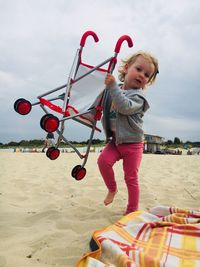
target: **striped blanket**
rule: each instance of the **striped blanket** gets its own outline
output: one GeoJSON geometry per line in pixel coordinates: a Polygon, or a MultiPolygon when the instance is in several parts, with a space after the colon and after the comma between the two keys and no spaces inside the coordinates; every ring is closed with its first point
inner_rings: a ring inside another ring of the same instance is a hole
{"type": "Polygon", "coordinates": [[[158,266],[173,267],[179,266],[188,267],[200,267],[200,210],[188,210],[171,207],[159,206],[150,210],[150,213],[139,211],[131,213],[123,217],[116,223],[101,230],[95,231],[91,240],[96,244],[97,249],[84,255],[77,264],[76,267],[134,267],[138,266],[147,267],[160,267],[158,266]]]}

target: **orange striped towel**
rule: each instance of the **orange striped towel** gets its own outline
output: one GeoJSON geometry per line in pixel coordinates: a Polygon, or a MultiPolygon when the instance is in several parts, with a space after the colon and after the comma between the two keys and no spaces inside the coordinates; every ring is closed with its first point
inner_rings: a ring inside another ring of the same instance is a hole
{"type": "Polygon", "coordinates": [[[115,267],[134,267],[138,266],[147,267],[157,267],[161,266],[166,267],[200,267],[200,210],[188,210],[171,207],[159,206],[150,210],[149,213],[140,211],[131,213],[123,217],[116,223],[101,230],[94,231],[93,239],[98,246],[97,250],[86,254],[81,258],[76,267],[115,267]]]}

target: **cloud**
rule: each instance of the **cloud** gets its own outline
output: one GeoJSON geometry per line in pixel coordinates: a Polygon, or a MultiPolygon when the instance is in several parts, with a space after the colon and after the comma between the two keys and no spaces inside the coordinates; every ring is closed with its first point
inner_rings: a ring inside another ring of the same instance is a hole
{"type": "MultiPolygon", "coordinates": [[[[66,83],[71,66],[82,35],[87,30],[94,30],[101,40],[95,44],[92,38],[88,38],[83,53],[83,60],[92,64],[97,64],[112,56],[116,42],[121,35],[128,34],[134,39],[134,47],[130,50],[124,42],[119,55],[119,60],[138,50],[148,50],[159,59],[160,71],[156,84],[146,91],[151,107],[145,120],[145,127],[153,134],[160,134],[166,138],[175,135],[183,139],[199,140],[199,128],[198,124],[200,111],[199,98],[199,83],[200,59],[199,55],[200,39],[200,21],[199,17],[200,7],[198,0],[189,1],[185,0],[166,1],[162,0],[127,1],[117,0],[106,1],[84,0],[67,1],[62,0],[54,1],[41,0],[41,1],[26,0],[9,1],[0,1],[0,23],[1,31],[0,48],[1,52],[0,63],[0,117],[0,142],[6,142],[16,139],[27,139],[44,135],[38,124],[42,111],[36,106],[28,117],[21,117],[13,111],[13,104],[16,98],[24,97],[33,102],[37,101],[37,96],[44,92],[66,83]]],[[[87,139],[87,133],[78,135],[76,130],[72,129],[72,137],[79,139],[87,139]]],[[[117,67],[114,73],[117,77],[117,67]]]]}
{"type": "Polygon", "coordinates": [[[146,133],[151,134],[155,134],[163,137],[167,140],[169,139],[174,140],[174,137],[178,137],[183,141],[195,140],[197,141],[195,138],[200,135],[200,129],[199,120],[191,120],[186,118],[176,117],[172,116],[174,117],[167,116],[169,117],[163,117],[152,115],[148,115],[145,120],[145,129],[146,133]],[[152,132],[152,124],[154,125],[153,130],[152,132]],[[181,136],[180,134],[181,131],[181,136]]]}

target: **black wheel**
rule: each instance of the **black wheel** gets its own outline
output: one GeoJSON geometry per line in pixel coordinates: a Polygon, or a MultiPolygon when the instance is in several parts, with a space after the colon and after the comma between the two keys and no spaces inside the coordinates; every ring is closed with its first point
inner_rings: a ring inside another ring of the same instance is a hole
{"type": "Polygon", "coordinates": [[[40,125],[43,130],[44,130],[44,123],[46,120],[48,118],[54,116],[51,114],[45,114],[41,119],[40,121],[40,125]]]}
{"type": "Polygon", "coordinates": [[[52,114],[46,114],[41,118],[40,123],[40,125],[42,129],[49,133],[53,132],[57,130],[59,126],[59,119],[55,116],[52,114]]]}
{"type": "Polygon", "coordinates": [[[46,156],[49,158],[50,152],[56,148],[54,147],[49,147],[46,152],[46,156]]]}
{"type": "Polygon", "coordinates": [[[47,154],[49,158],[49,159],[54,160],[58,158],[60,154],[60,150],[54,147],[52,147],[47,150],[47,154]]]}
{"type": "Polygon", "coordinates": [[[14,110],[18,113],[17,107],[18,103],[22,101],[22,100],[26,100],[24,98],[20,98],[16,100],[14,104],[14,110]]]}
{"type": "Polygon", "coordinates": [[[16,100],[14,104],[14,107],[15,111],[21,115],[26,115],[31,112],[32,107],[31,103],[27,100],[23,98],[19,98],[21,99],[16,100]]]}
{"type": "Polygon", "coordinates": [[[80,165],[78,165],[74,167],[71,173],[72,177],[79,181],[80,180],[81,180],[85,177],[86,173],[86,169],[80,165]]]}
{"type": "Polygon", "coordinates": [[[91,239],[89,244],[91,251],[97,251],[95,250],[99,249],[99,247],[95,240],[92,238],[91,239]]]}
{"type": "Polygon", "coordinates": [[[75,166],[72,170],[71,175],[74,179],[76,176],[77,171],[81,168],[81,165],[79,165],[75,166]]]}

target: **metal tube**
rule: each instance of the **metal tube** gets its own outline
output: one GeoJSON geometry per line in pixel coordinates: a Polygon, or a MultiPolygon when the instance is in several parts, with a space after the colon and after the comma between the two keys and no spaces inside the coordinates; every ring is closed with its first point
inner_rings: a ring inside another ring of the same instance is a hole
{"type": "Polygon", "coordinates": [[[110,58],[106,60],[102,63],[96,66],[89,71],[83,75],[74,80],[74,83],[78,81],[86,76],[96,70],[110,61],[113,57],[110,58]]]}
{"type": "Polygon", "coordinates": [[[86,153],[84,159],[82,166],[83,167],[84,167],[87,161],[90,150],[90,149],[92,142],[95,130],[96,125],[96,121],[95,124],[94,123],[93,128],[91,132],[89,141],[86,153]]]}
{"type": "MultiPolygon", "coordinates": [[[[73,83],[77,82],[78,81],[91,73],[102,66],[109,62],[113,57],[111,57],[100,64],[93,68],[89,71],[83,75],[74,80],[73,83]]],[[[40,95],[37,97],[38,99],[45,96],[57,91],[62,89],[66,87],[67,87],[68,84],[63,84],[65,85],[60,86],[45,93],[40,95]]]]}
{"type": "Polygon", "coordinates": [[[79,113],[71,116],[65,117],[64,116],[61,120],[60,118],[60,122],[67,120],[72,119],[79,116],[92,112],[90,111],[94,109],[95,108],[92,108],[90,109],[85,112],[79,113]]]}
{"type": "Polygon", "coordinates": [[[59,135],[60,136],[61,136],[64,141],[72,148],[74,149],[74,150],[78,155],[81,160],[83,157],[82,155],[75,146],[68,141],[61,133],[59,130],[56,130],[56,131],[59,135]]]}
{"type": "MultiPolygon", "coordinates": [[[[52,98],[47,100],[49,101],[58,100],[58,99],[62,99],[61,96],[57,96],[59,97],[52,98]]],[[[40,104],[40,102],[36,102],[30,105],[32,105],[32,106],[40,104]]]]}
{"type": "Polygon", "coordinates": [[[37,98],[40,98],[50,94],[59,90],[62,89],[68,85],[66,84],[64,85],[63,85],[54,89],[51,90],[45,93],[38,96],[37,98]]]}
{"type": "MultiPolygon", "coordinates": [[[[67,140],[63,135],[62,133],[61,135],[61,131],[57,129],[56,132],[58,133],[59,137],[61,136],[64,141],[71,147],[72,147],[79,157],[81,160],[83,158],[82,154],[78,151],[78,149],[67,140]]],[[[47,110],[41,105],[40,105],[43,110],[46,114],[48,114],[47,110]]]]}

